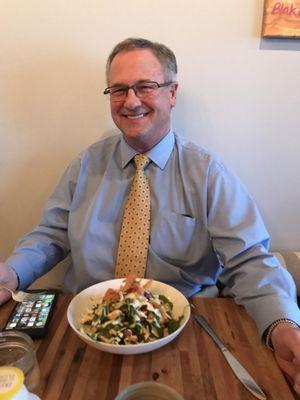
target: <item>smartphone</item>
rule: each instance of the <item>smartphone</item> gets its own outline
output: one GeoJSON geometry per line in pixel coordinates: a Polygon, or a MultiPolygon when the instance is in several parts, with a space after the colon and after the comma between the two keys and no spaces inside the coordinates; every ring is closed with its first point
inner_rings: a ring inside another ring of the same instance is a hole
{"type": "Polygon", "coordinates": [[[25,301],[17,303],[10,315],[5,327],[4,330],[17,330],[26,333],[33,338],[38,338],[43,337],[46,335],[50,320],[53,313],[54,307],[57,299],[58,293],[54,292],[44,291],[33,301],[25,301]]]}

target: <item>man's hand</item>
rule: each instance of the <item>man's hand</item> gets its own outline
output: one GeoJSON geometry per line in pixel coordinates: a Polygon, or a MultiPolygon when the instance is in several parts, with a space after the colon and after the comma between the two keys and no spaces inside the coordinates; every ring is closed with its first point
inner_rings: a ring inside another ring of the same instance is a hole
{"type": "Polygon", "coordinates": [[[300,329],[295,327],[291,324],[287,323],[281,323],[275,327],[271,335],[271,341],[273,345],[275,353],[275,357],[277,362],[288,378],[292,384],[300,400],[300,329]]]}
{"type": "MultiPolygon", "coordinates": [[[[18,279],[16,274],[15,271],[3,263],[0,262],[0,284],[1,284],[10,288],[14,290],[18,287],[18,279]]],[[[4,289],[0,289],[0,305],[9,300],[11,296],[9,292],[8,291],[4,289]]]]}

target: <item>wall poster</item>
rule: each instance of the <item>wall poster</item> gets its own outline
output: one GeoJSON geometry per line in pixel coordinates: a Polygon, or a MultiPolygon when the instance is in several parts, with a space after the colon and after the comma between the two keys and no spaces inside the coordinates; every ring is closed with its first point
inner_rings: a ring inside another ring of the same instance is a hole
{"type": "Polygon", "coordinates": [[[262,37],[294,38],[300,38],[300,0],[288,1],[265,0],[264,5],[264,12],[262,32],[262,37]]]}

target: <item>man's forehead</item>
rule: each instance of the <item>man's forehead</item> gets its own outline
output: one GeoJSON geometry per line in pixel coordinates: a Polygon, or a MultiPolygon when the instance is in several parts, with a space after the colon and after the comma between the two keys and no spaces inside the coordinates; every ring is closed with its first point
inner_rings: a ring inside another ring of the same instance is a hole
{"type": "Polygon", "coordinates": [[[136,50],[124,51],[117,54],[110,65],[108,77],[109,77],[109,81],[117,79],[120,83],[124,80],[152,80],[156,77],[158,78],[163,76],[163,68],[158,58],[154,55],[152,51],[148,49],[134,49],[136,50]]]}

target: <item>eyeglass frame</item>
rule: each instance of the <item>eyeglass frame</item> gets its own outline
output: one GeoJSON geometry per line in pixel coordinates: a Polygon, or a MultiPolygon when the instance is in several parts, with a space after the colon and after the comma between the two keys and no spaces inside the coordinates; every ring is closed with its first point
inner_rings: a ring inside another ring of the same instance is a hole
{"type": "Polygon", "coordinates": [[[145,80],[145,81],[142,80],[130,86],[122,85],[117,85],[109,87],[106,88],[103,93],[105,95],[110,94],[110,96],[112,96],[111,89],[116,88],[118,88],[124,90],[124,97],[119,98],[121,99],[115,98],[115,101],[121,101],[125,99],[128,95],[129,90],[132,89],[134,92],[136,97],[141,98],[145,97],[148,95],[152,94],[152,91],[151,93],[147,93],[144,95],[140,96],[137,92],[136,86],[140,85],[144,83],[153,83],[157,85],[157,88],[153,88],[154,91],[162,87],[166,87],[176,82],[172,81],[169,81],[161,83],[159,83],[155,81],[149,81],[145,80]]]}

